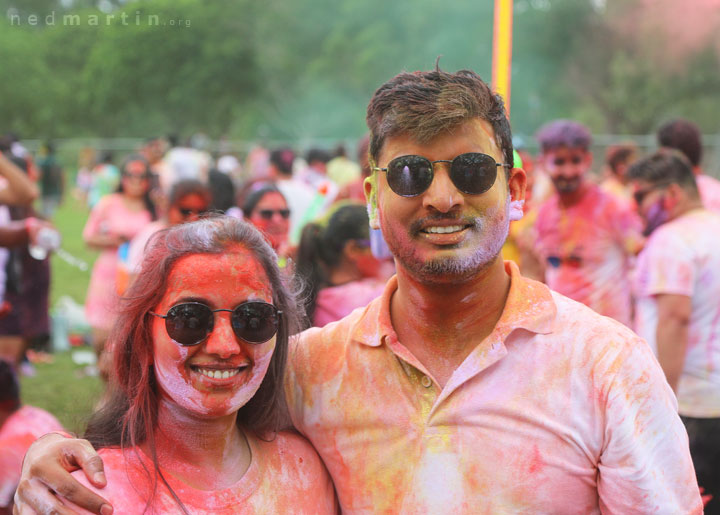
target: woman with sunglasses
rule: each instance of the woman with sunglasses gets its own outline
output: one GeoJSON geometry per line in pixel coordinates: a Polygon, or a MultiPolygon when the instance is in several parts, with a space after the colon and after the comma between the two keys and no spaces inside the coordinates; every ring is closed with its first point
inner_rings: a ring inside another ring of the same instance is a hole
{"type": "MultiPolygon", "coordinates": [[[[284,413],[283,380],[289,334],[298,330],[294,295],[287,289],[275,261],[275,255],[258,231],[248,224],[229,217],[213,217],[159,231],[150,241],[139,273],[128,292],[112,335],[113,369],[110,400],[90,420],[85,436],[99,451],[105,465],[107,487],[95,491],[111,502],[116,513],[332,513],[336,510],[333,487],[325,468],[310,444],[297,434],[281,431],[286,424],[284,413]]],[[[85,475],[79,470],[75,477],[88,486],[85,475]]]]}
{"type": "Polygon", "coordinates": [[[307,290],[305,309],[313,326],[321,327],[333,321],[339,320],[357,308],[367,305],[370,301],[382,294],[385,282],[379,278],[381,262],[373,256],[370,248],[368,211],[364,205],[348,202],[339,203],[324,220],[306,225],[303,231],[297,253],[297,273],[305,282],[307,290]]]}
{"type": "Polygon", "coordinates": [[[119,261],[118,256],[118,248],[133,238],[148,224],[155,219],[155,208],[150,198],[150,172],[148,162],[139,155],[129,156],[122,167],[121,181],[116,193],[109,194],[101,198],[91,211],[83,232],[83,237],[87,246],[102,251],[93,268],[85,303],[87,320],[92,329],[93,345],[99,358],[102,354],[108,334],[113,324],[118,300],[116,285],[119,261]]]}
{"type": "Polygon", "coordinates": [[[242,203],[243,215],[247,221],[251,223],[261,231],[277,254],[279,258],[279,263],[283,266],[290,252],[289,241],[290,212],[287,201],[281,192],[274,184],[266,182],[257,182],[249,186],[242,203]]]}

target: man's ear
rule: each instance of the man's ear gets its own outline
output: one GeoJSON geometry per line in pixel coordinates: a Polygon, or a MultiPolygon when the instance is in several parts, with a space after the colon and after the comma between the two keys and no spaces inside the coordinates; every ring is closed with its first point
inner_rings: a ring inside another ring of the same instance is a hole
{"type": "Polygon", "coordinates": [[[521,168],[512,168],[510,171],[510,175],[508,181],[508,190],[512,201],[524,201],[527,183],[527,176],[525,171],[521,168]]]}
{"type": "Polygon", "coordinates": [[[663,206],[666,210],[671,211],[679,204],[684,200],[686,194],[683,188],[677,184],[673,183],[669,185],[663,198],[663,206]]]}
{"type": "Polygon", "coordinates": [[[367,204],[367,208],[369,220],[369,224],[372,229],[380,229],[377,204],[377,173],[373,173],[363,181],[364,189],[367,204]]]}

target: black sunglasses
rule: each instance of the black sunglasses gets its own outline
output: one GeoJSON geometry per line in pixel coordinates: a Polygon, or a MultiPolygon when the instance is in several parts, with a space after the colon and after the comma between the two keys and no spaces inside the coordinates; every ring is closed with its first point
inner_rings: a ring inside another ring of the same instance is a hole
{"type": "Polygon", "coordinates": [[[181,214],[182,216],[186,218],[192,214],[196,215],[201,216],[207,213],[207,210],[195,210],[195,209],[179,207],[178,210],[181,214]]]}
{"type": "Polygon", "coordinates": [[[194,302],[189,302],[176,305],[170,308],[165,316],[151,311],[150,314],[165,319],[165,325],[168,335],[179,344],[185,346],[194,346],[204,341],[213,330],[214,326],[214,313],[221,312],[231,312],[231,324],[233,331],[237,337],[249,343],[260,344],[269,340],[277,333],[282,312],[273,305],[262,301],[250,301],[239,304],[234,310],[227,309],[219,309],[213,310],[205,304],[194,302]]]}
{"type": "Polygon", "coordinates": [[[450,179],[458,190],[466,194],[475,195],[487,192],[494,184],[497,174],[497,167],[511,167],[507,164],[497,163],[493,157],[482,153],[465,153],[457,156],[452,160],[441,160],[431,161],[424,157],[416,155],[409,155],[397,157],[389,162],[387,168],[372,167],[373,171],[382,171],[387,172],[387,180],[390,187],[396,194],[405,197],[412,197],[420,195],[430,187],[434,177],[433,164],[438,163],[450,163],[450,179]]]}
{"type": "Polygon", "coordinates": [[[280,209],[276,210],[268,209],[263,209],[258,211],[259,215],[264,219],[267,220],[273,219],[272,218],[276,212],[284,219],[288,219],[290,215],[290,209],[280,209]]]}

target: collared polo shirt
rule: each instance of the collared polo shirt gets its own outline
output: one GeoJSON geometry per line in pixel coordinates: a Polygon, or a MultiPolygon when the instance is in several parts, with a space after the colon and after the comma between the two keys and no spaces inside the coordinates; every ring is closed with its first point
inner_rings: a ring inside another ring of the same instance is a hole
{"type": "Polygon", "coordinates": [[[472,351],[443,388],[398,339],[391,322],[390,301],[397,288],[397,278],[390,279],[383,296],[336,323],[306,331],[291,347],[286,388],[290,412],[295,426],[312,442],[332,476],[343,513],[555,513],[701,513],[702,507],[684,428],[676,412],[676,401],[648,345],[621,324],[597,314],[582,305],[553,292],[540,283],[523,278],[513,263],[505,262],[512,282],[504,311],[491,334],[472,351]]]}

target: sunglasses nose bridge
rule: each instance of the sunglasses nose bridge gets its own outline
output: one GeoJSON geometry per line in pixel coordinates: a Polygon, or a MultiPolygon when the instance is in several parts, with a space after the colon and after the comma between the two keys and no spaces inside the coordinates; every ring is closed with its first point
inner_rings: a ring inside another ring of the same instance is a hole
{"type": "Polygon", "coordinates": [[[428,208],[433,208],[438,211],[445,213],[450,211],[454,208],[463,204],[464,200],[462,192],[460,192],[452,181],[450,175],[450,170],[451,164],[445,161],[433,162],[433,169],[434,177],[429,187],[423,194],[423,207],[428,208]]]}
{"type": "Polygon", "coordinates": [[[225,311],[218,311],[214,313],[214,321],[212,329],[208,335],[204,342],[205,350],[208,354],[214,354],[222,358],[228,358],[242,352],[242,348],[232,328],[231,317],[233,313],[225,311]]]}

